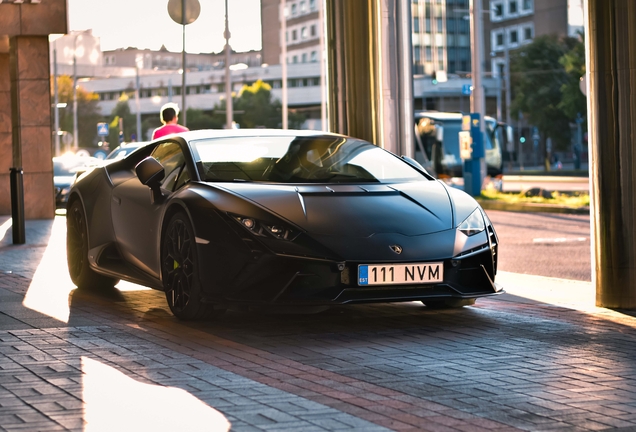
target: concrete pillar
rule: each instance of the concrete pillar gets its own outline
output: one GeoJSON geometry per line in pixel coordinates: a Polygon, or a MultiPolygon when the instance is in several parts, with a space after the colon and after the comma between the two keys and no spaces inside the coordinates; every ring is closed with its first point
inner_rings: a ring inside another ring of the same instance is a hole
{"type": "Polygon", "coordinates": [[[411,28],[410,2],[398,0],[326,0],[328,102],[329,130],[365,139],[397,154],[413,155],[413,102],[411,28]]]}
{"type": "Polygon", "coordinates": [[[10,38],[10,64],[12,127],[13,166],[23,168],[24,176],[24,189],[25,215],[26,219],[34,219],[53,218],[55,209],[55,203],[53,186],[51,118],[51,108],[48,36],[15,36],[10,38]]]}
{"type": "Polygon", "coordinates": [[[593,279],[596,283],[596,304],[602,307],[636,309],[636,100],[634,96],[636,91],[636,4],[633,0],[586,0],[588,25],[587,47],[588,99],[588,119],[589,129],[591,212],[593,279]]]}

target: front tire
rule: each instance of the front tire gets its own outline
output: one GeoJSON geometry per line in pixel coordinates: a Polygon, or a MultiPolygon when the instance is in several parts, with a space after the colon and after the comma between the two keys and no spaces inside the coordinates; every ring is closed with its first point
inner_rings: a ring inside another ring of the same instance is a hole
{"type": "Polygon", "coordinates": [[[214,305],[202,302],[202,295],[199,276],[197,253],[194,232],[188,217],[181,212],[174,215],[170,220],[167,226],[162,239],[162,250],[161,254],[162,278],[167,301],[171,311],[178,318],[184,320],[195,320],[209,318],[221,314],[224,310],[215,309],[214,305]]]}
{"type": "Polygon", "coordinates": [[[88,260],[88,236],[87,223],[82,204],[79,200],[75,200],[70,206],[67,213],[67,261],[69,272],[71,279],[76,286],[81,289],[112,289],[120,280],[105,276],[97,273],[91,269],[88,260]]]}

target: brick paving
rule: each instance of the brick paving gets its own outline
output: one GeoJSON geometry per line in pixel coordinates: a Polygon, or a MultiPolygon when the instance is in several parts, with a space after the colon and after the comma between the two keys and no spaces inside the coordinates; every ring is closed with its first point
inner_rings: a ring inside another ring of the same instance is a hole
{"type": "Polygon", "coordinates": [[[10,229],[0,241],[0,430],[220,430],[251,431],[487,431],[557,431],[636,430],[636,318],[628,313],[594,307],[592,284],[506,273],[499,275],[509,293],[499,297],[479,300],[474,306],[456,310],[429,310],[418,302],[337,307],[319,314],[288,314],[259,311],[231,311],[213,322],[183,323],[171,316],[162,293],[124,284],[112,292],[93,293],[76,290],[64,274],[63,217],[52,221],[27,221],[27,246],[10,245],[10,229]],[[47,311],[47,306],[64,305],[63,313],[47,311]],[[32,298],[50,296],[39,303],[32,298]]]}

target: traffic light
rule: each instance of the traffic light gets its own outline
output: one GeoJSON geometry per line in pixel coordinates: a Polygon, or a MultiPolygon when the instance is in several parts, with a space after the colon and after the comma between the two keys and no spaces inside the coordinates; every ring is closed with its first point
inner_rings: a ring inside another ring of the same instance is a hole
{"type": "Polygon", "coordinates": [[[524,136],[521,136],[520,139],[519,138],[521,144],[525,143],[526,140],[524,136]]]}
{"type": "Polygon", "coordinates": [[[432,74],[432,78],[431,81],[433,85],[437,85],[438,84],[437,73],[435,70],[432,74]]]}

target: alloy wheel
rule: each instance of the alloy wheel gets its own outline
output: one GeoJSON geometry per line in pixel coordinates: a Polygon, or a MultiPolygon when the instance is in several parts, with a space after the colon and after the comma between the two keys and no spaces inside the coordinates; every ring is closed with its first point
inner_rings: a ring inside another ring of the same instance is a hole
{"type": "Polygon", "coordinates": [[[182,311],[187,307],[191,297],[194,280],[194,249],[193,238],[187,226],[182,220],[176,219],[169,226],[164,245],[165,255],[163,260],[164,276],[167,297],[175,310],[182,311]]]}

